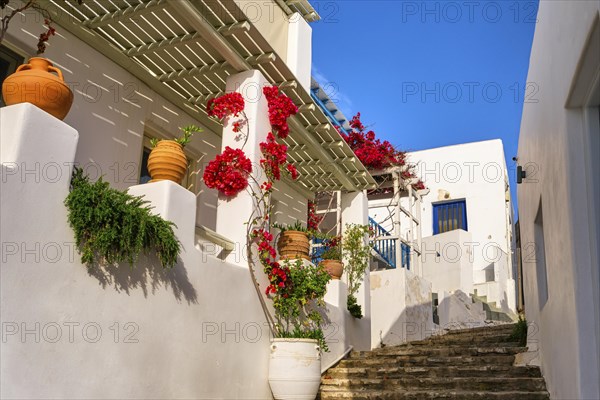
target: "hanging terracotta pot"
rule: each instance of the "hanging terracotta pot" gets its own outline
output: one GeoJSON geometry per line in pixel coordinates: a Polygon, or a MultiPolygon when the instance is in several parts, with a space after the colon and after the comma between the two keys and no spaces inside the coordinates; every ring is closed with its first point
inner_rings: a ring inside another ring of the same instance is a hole
{"type": "Polygon", "coordinates": [[[152,179],[150,182],[156,182],[164,180],[170,180],[180,184],[187,170],[187,159],[180,144],[173,140],[160,140],[152,150],[149,156],[147,167],[152,179]]]}
{"type": "Polygon", "coordinates": [[[281,259],[303,259],[310,260],[310,243],[306,232],[288,230],[281,232],[277,244],[279,254],[281,259]]]}
{"type": "Polygon", "coordinates": [[[20,65],[15,72],[5,79],[2,86],[2,94],[6,105],[11,105],[28,102],[36,106],[61,120],[65,118],[71,108],[73,101],[73,93],[64,82],[62,72],[57,68],[47,59],[39,57],[32,57],[27,64],[20,65]]]}
{"type": "Polygon", "coordinates": [[[341,277],[343,273],[343,265],[341,261],[337,260],[328,260],[326,259],[321,261],[321,264],[329,274],[334,280],[339,280],[341,277]]]}

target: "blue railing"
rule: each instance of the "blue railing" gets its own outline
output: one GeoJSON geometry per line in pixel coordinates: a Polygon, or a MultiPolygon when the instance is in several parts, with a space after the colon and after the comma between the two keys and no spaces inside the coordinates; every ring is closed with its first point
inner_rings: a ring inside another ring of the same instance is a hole
{"type": "MultiPolygon", "coordinates": [[[[384,228],[371,217],[369,217],[369,225],[373,231],[375,236],[380,239],[375,241],[374,248],[375,252],[392,268],[397,268],[396,259],[396,247],[398,240],[393,238],[387,239],[382,239],[382,237],[391,236],[393,235],[384,228]]],[[[410,270],[410,247],[401,242],[401,252],[402,254],[401,267],[406,268],[410,270]]]]}

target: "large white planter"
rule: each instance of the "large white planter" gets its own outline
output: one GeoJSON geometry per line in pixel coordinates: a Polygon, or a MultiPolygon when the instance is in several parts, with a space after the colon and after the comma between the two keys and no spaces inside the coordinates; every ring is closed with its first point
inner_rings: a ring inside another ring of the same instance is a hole
{"type": "Polygon", "coordinates": [[[308,339],[272,339],[269,367],[269,383],[275,400],[314,400],[318,393],[321,377],[321,361],[320,348],[316,340],[308,339]]]}

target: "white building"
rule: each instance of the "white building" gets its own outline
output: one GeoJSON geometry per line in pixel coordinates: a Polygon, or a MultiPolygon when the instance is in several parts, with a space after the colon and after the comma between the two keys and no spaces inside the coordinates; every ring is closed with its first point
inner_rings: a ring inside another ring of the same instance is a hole
{"type": "Polygon", "coordinates": [[[539,359],[552,399],[600,399],[600,271],[599,267],[600,187],[600,139],[599,116],[600,92],[600,3],[596,1],[540,1],[527,81],[535,83],[540,90],[533,99],[525,100],[518,150],[518,163],[524,170],[523,182],[518,187],[518,198],[525,311],[530,327],[528,345],[531,350],[539,350],[539,359]]]}
{"type": "Polygon", "coordinates": [[[508,175],[503,147],[501,140],[484,141],[430,149],[409,153],[409,161],[417,165],[417,174],[425,183],[429,191],[422,199],[421,221],[422,243],[422,260],[424,277],[432,281],[435,291],[449,291],[460,289],[468,294],[475,293],[480,297],[486,297],[488,302],[507,313],[516,313],[515,283],[513,269],[513,249],[512,208],[508,175]],[[465,273],[465,268],[471,269],[472,277],[465,273]],[[455,230],[466,231],[461,234],[455,230]]]}

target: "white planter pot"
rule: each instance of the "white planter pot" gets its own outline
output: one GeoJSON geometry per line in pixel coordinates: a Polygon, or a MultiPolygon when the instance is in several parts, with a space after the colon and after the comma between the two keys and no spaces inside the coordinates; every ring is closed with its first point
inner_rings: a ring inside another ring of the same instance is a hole
{"type": "Polygon", "coordinates": [[[318,393],[321,377],[321,361],[320,348],[316,340],[308,339],[272,339],[269,367],[269,383],[275,400],[285,400],[289,399],[300,400],[314,400],[318,393]]]}

